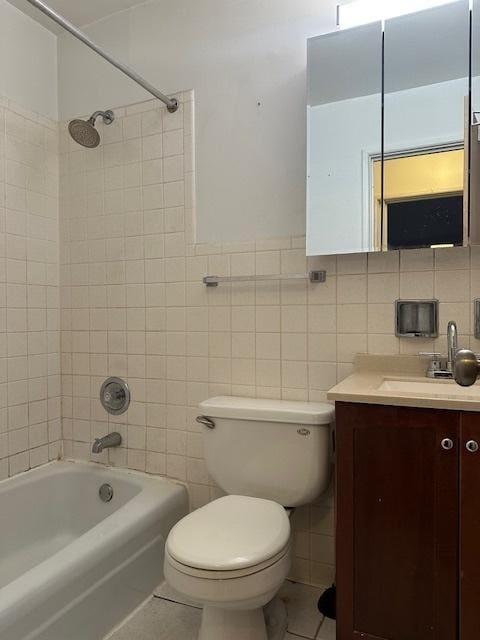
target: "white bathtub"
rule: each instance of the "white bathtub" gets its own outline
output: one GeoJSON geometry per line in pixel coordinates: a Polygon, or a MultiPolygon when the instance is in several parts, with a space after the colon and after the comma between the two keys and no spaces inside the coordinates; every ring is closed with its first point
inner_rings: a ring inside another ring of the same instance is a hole
{"type": "Polygon", "coordinates": [[[187,513],[187,494],[183,487],[165,480],[138,473],[108,468],[86,463],[55,462],[0,483],[0,640],[99,640],[144,600],[162,580],[164,545],[169,529],[187,513]],[[104,483],[110,484],[114,491],[113,499],[106,504],[98,496],[99,487],[104,483]]]}

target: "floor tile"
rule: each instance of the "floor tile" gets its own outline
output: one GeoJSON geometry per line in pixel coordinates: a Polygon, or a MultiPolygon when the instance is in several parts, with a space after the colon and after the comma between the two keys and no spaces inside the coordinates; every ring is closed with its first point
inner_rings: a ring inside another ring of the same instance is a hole
{"type": "Polygon", "coordinates": [[[170,602],[157,598],[153,598],[141,609],[122,627],[111,636],[110,640],[196,640],[201,620],[201,611],[191,607],[170,602]]]}
{"type": "Polygon", "coordinates": [[[288,632],[313,639],[324,617],[319,612],[317,606],[318,600],[324,589],[293,582],[287,581],[278,593],[286,604],[288,615],[288,632]]]}
{"type": "Polygon", "coordinates": [[[184,596],[173,590],[173,588],[167,583],[165,582],[155,589],[154,594],[156,596],[167,600],[201,609],[201,607],[196,603],[190,600],[184,596]]]}
{"type": "Polygon", "coordinates": [[[325,618],[322,624],[316,637],[319,640],[335,640],[336,636],[336,623],[333,619],[325,618]]]}
{"type": "MultiPolygon", "coordinates": [[[[155,591],[156,596],[152,599],[108,639],[111,640],[179,640],[196,640],[201,620],[201,609],[176,593],[168,585],[162,584],[155,591]]],[[[280,596],[286,605],[288,614],[288,631],[284,640],[315,640],[335,640],[335,622],[325,619],[322,625],[323,618],[317,608],[318,599],[323,589],[287,581],[280,591],[280,596]]]]}

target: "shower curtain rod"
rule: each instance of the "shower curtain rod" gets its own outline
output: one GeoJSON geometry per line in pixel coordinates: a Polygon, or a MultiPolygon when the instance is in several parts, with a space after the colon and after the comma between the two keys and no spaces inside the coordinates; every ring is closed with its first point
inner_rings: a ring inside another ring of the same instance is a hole
{"type": "Polygon", "coordinates": [[[38,9],[63,28],[94,51],[127,76],[165,104],[169,112],[175,112],[178,108],[178,101],[174,98],[170,98],[158,90],[128,66],[119,61],[109,53],[100,47],[78,28],[43,2],[39,0],[27,0],[30,4],[38,9]]]}

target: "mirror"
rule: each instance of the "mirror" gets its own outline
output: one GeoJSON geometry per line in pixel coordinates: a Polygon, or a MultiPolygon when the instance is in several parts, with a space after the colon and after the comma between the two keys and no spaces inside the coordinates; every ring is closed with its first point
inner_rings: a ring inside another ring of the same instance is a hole
{"type": "Polygon", "coordinates": [[[307,150],[307,256],[372,251],[371,180],[370,158],[381,157],[382,59],[382,23],[378,22],[346,31],[340,31],[309,39],[308,44],[307,150]]]}
{"type": "Polygon", "coordinates": [[[384,133],[383,196],[378,197],[381,190],[381,171],[375,170],[375,247],[383,250],[451,246],[461,246],[468,243],[468,201],[464,198],[466,169],[464,148],[465,110],[468,106],[469,82],[469,0],[464,0],[386,21],[384,31],[384,133]]]}
{"type": "MultiPolygon", "coordinates": [[[[470,161],[470,176],[476,176],[480,175],[480,144],[479,140],[480,132],[480,0],[473,0],[472,11],[472,50],[471,54],[472,66],[471,91],[471,123],[470,136],[468,137],[470,161]]],[[[470,226],[470,238],[471,244],[480,244],[480,181],[477,179],[470,179],[469,188],[470,226]]]]}
{"type": "Polygon", "coordinates": [[[469,111],[469,45],[470,13],[468,0],[460,0],[442,6],[388,20],[384,23],[375,23],[310,39],[308,43],[308,102],[307,255],[313,255],[466,245],[469,239],[469,197],[468,186],[469,152],[464,150],[465,128],[469,111]]]}

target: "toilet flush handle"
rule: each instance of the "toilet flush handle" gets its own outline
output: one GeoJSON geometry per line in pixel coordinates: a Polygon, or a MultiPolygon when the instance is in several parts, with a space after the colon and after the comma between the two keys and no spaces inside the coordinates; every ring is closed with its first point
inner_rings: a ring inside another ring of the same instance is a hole
{"type": "Polygon", "coordinates": [[[196,421],[210,429],[214,429],[215,425],[214,421],[210,418],[206,416],[202,415],[198,416],[197,415],[196,421]]]}

